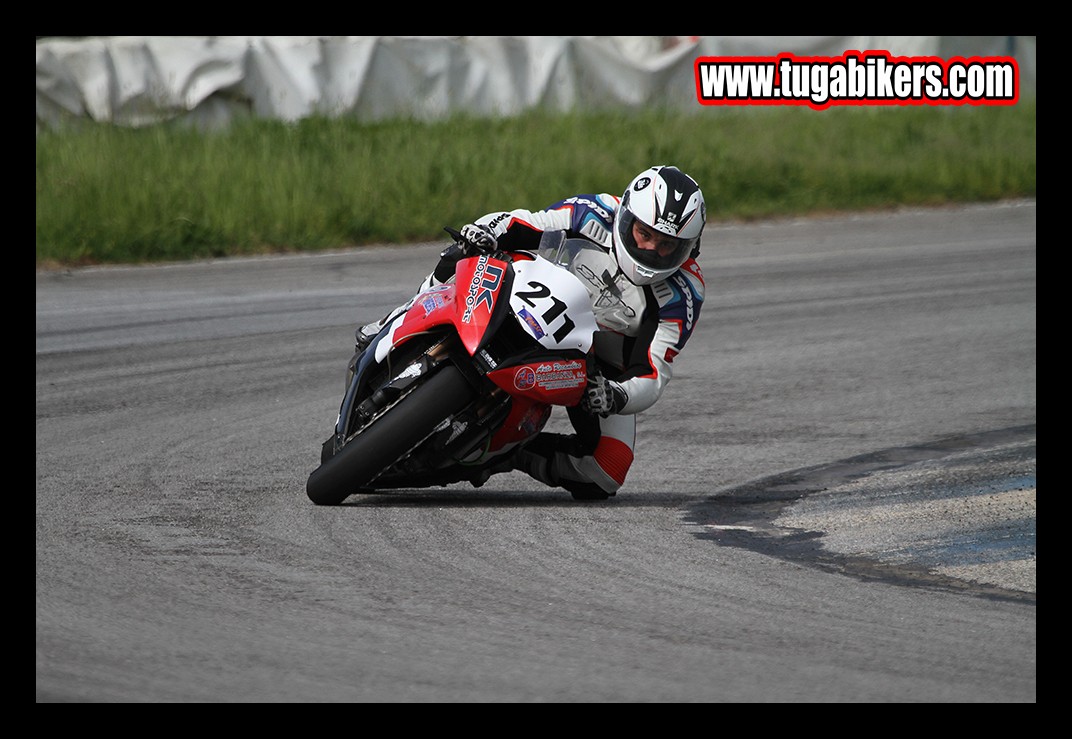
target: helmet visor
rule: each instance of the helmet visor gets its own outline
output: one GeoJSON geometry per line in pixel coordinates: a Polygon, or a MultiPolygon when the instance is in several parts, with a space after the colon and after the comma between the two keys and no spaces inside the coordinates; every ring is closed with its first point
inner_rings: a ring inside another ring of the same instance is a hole
{"type": "Polygon", "coordinates": [[[641,266],[658,272],[679,267],[687,260],[698,240],[697,238],[687,239],[675,237],[658,230],[640,221],[630,211],[622,211],[618,226],[618,234],[630,257],[641,266]]]}

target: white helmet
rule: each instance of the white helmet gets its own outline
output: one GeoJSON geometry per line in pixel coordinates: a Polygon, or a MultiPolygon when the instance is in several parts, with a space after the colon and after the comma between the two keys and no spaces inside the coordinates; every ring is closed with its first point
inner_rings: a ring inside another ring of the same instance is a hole
{"type": "Polygon", "coordinates": [[[673,166],[654,166],[635,177],[623,194],[615,219],[613,233],[614,253],[620,268],[634,284],[644,285],[668,278],[690,257],[698,253],[700,236],[705,225],[706,211],[703,195],[696,181],[673,166]],[[661,244],[659,250],[639,248],[632,228],[638,221],[657,233],[661,244]]]}

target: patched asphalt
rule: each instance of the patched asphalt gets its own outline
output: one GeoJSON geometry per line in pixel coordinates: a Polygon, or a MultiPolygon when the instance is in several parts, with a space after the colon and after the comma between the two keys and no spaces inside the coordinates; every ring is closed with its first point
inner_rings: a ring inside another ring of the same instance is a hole
{"type": "Polygon", "coordinates": [[[1036,602],[1036,429],[1035,424],[946,439],[917,446],[892,448],[762,479],[722,492],[695,506],[690,515],[704,536],[726,546],[742,547],[864,579],[880,579],[905,585],[960,591],[991,598],[1036,602]]]}

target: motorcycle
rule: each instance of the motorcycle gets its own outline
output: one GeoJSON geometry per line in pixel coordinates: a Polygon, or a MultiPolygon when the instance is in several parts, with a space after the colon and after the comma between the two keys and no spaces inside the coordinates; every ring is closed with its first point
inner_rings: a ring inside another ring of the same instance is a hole
{"type": "MultiPolygon", "coordinates": [[[[317,505],[337,505],[353,494],[400,488],[425,488],[467,481],[477,486],[544,428],[555,406],[569,407],[579,403],[587,384],[589,368],[596,367],[591,352],[597,327],[587,287],[569,270],[570,263],[595,247],[584,239],[568,239],[563,231],[545,232],[537,251],[501,251],[464,257],[457,262],[454,280],[420,292],[400,315],[387,322],[371,343],[350,360],[348,382],[332,434],[322,445],[320,465],[308,477],[307,496],[317,505]]],[[[460,233],[446,229],[460,243],[460,233]]]]}

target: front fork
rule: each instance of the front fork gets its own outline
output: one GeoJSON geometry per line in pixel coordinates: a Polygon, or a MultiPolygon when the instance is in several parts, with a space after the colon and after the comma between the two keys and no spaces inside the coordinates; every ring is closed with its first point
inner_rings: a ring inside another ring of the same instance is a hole
{"type": "Polygon", "coordinates": [[[378,337],[365,349],[354,354],[348,364],[345,394],[336,424],[335,443],[336,450],[342,446],[349,438],[392,404],[398,401],[417,380],[448,359],[453,345],[450,334],[437,339],[421,353],[406,359],[404,354],[401,362],[395,361],[398,349],[393,348],[384,361],[386,378],[382,386],[370,392],[363,389],[365,373],[376,371],[375,349],[383,337],[378,337]],[[358,396],[362,393],[367,396],[362,399],[358,396]]]}

